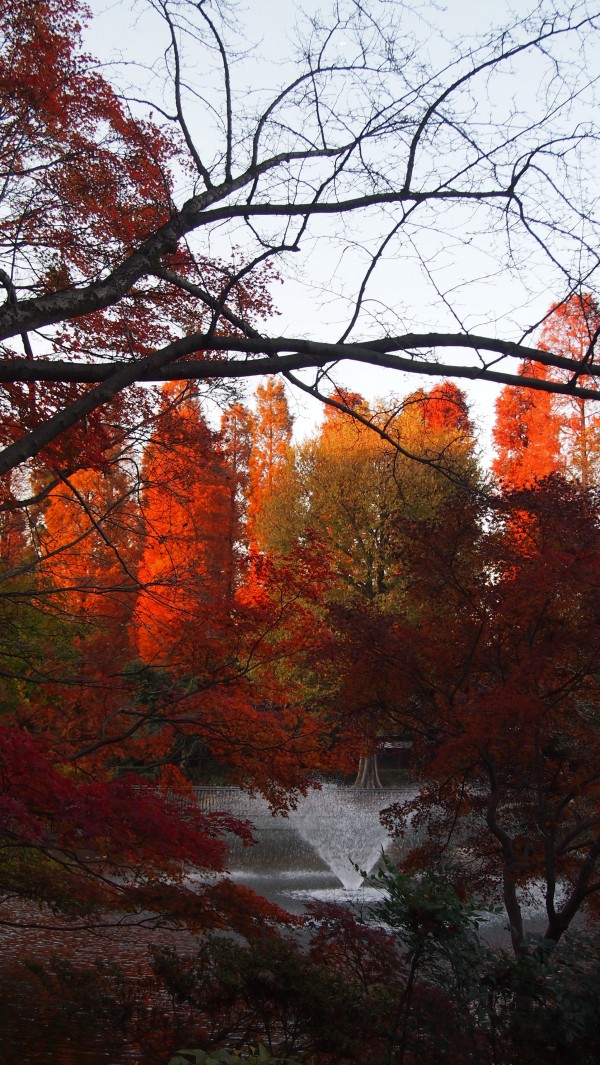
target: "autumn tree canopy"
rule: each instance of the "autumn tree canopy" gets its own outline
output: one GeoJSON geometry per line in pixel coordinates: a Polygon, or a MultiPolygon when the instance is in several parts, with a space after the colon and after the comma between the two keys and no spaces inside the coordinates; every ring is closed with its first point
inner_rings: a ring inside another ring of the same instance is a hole
{"type": "Polygon", "coordinates": [[[577,478],[585,487],[597,482],[600,465],[600,421],[593,395],[597,386],[587,371],[600,330],[600,314],[596,301],[588,292],[551,307],[540,333],[540,348],[557,351],[573,360],[576,369],[569,371],[555,367],[544,366],[534,369],[526,364],[521,367],[522,375],[535,372],[544,380],[559,380],[572,386],[578,381],[584,381],[590,393],[588,398],[567,394],[557,395],[529,390],[525,388],[503,389],[496,402],[496,420],[493,437],[498,451],[492,468],[506,484],[519,488],[558,471],[577,478]]]}
{"type": "MultiPolygon", "coordinates": [[[[600,332],[600,312],[596,300],[588,293],[573,296],[566,302],[552,307],[541,331],[540,346],[548,350],[554,350],[573,359],[578,365],[577,380],[582,380],[593,391],[597,391],[597,384],[587,372],[587,364],[593,360],[593,350],[600,332]]],[[[600,469],[600,422],[596,400],[566,394],[553,401],[556,414],[560,420],[562,451],[567,468],[586,486],[597,482],[600,469]]],[[[573,383],[573,376],[562,370],[554,370],[553,375],[564,382],[573,383]]]]}
{"type": "Polygon", "coordinates": [[[270,378],[256,389],[256,414],[253,421],[252,444],[249,466],[249,516],[252,540],[259,546],[265,546],[269,543],[268,523],[274,507],[279,507],[286,476],[286,469],[289,463],[293,423],[282,381],[270,378]]]}
{"type": "MultiPolygon", "coordinates": [[[[297,653],[279,667],[292,685],[300,680],[305,717],[335,736],[342,765],[345,752],[374,753],[380,737],[397,731],[397,719],[406,692],[394,658],[375,650],[388,643],[397,619],[419,616],[412,580],[409,545],[421,523],[442,519],[452,525],[453,509],[478,494],[481,477],[475,454],[475,441],[465,395],[450,381],[419,391],[400,401],[391,397],[371,407],[359,393],[333,392],[320,430],[302,443],[287,447],[274,496],[261,499],[262,550],[282,569],[308,554],[320,562],[320,581],[316,584],[314,569],[298,575],[296,588],[307,605],[308,641],[297,643],[297,653]]],[[[471,516],[469,532],[476,536],[476,520],[471,516]]]]}
{"type": "Polygon", "coordinates": [[[144,548],[138,573],[141,588],[137,609],[138,646],[142,658],[152,661],[157,655],[160,662],[178,656],[178,643],[198,624],[218,624],[217,617],[231,600],[233,585],[233,504],[234,484],[216,442],[193,396],[177,396],[180,386],[165,389],[164,408],[159,417],[155,431],[146,449],[143,473],[144,486],[143,517],[144,548]]]}
{"type": "MultiPolygon", "coordinates": [[[[16,2],[0,12],[1,339],[0,474],[5,477],[0,528],[0,726],[0,891],[82,916],[114,907],[207,925],[269,919],[268,908],[214,877],[224,866],[226,832],[248,833],[228,818],[180,812],[189,799],[190,753],[196,744],[226,765],[230,781],[260,790],[280,809],[319,772],[345,772],[388,731],[410,731],[429,842],[412,860],[423,865],[459,827],[475,885],[501,889],[517,951],[523,951],[522,890],[543,880],[549,939],[558,940],[582,907],[598,897],[598,507],[591,487],[597,476],[597,200],[594,184],[596,140],[586,124],[596,102],[597,20],[583,0],[540,9],[477,40],[440,41],[432,52],[426,29],[401,2],[337,5],[333,16],[306,23],[292,73],[244,57],[227,2],[217,11],[183,0],[152,5],[162,93],[128,85],[81,50],[81,24],[88,16],[76,1],[16,2]],[[496,428],[498,495],[482,480],[462,378],[502,384],[496,428]],[[403,396],[370,403],[333,378],[344,360],[435,379],[403,396]],[[328,412],[313,439],[294,445],[288,387],[324,400],[328,412]],[[275,313],[277,284],[314,284],[302,336],[275,313]],[[235,381],[265,374],[253,412],[243,405],[235,381]],[[182,871],[192,863],[205,874],[197,891],[187,890],[182,871]],[[509,275],[518,293],[511,311],[501,282],[509,275]],[[202,400],[209,392],[221,405],[221,426],[202,400]],[[454,251],[459,241],[465,276],[457,283],[454,251]],[[328,302],[327,326],[318,321],[319,300],[328,302]],[[480,302],[489,287],[499,307],[480,302]]],[[[390,812],[395,825],[415,810],[390,812]]]]}
{"type": "Polygon", "coordinates": [[[467,550],[458,551],[455,523],[433,522],[414,542],[413,576],[415,600],[422,602],[418,626],[400,622],[378,654],[395,657],[396,684],[403,686],[406,721],[411,721],[425,782],[418,801],[395,813],[401,822],[410,810],[427,829],[412,860],[418,866],[454,838],[468,859],[456,872],[481,890],[496,889],[505,906],[515,951],[528,952],[524,912],[532,890],[541,885],[546,939],[556,943],[585,904],[595,914],[600,884],[599,785],[596,755],[598,740],[598,641],[599,515],[597,499],[580,486],[553,475],[528,488],[507,492],[495,505],[467,550]],[[516,520],[522,536],[513,535],[516,520]]]}
{"type": "MultiPolygon", "coordinates": [[[[278,372],[318,396],[334,364],[348,360],[408,373],[475,379],[586,398],[595,394],[587,380],[542,376],[540,366],[578,373],[572,353],[534,344],[532,331],[542,318],[541,295],[552,290],[565,305],[582,287],[591,292],[597,267],[598,221],[594,182],[596,141],[587,126],[594,107],[597,20],[584,0],[544,5],[477,38],[457,30],[454,41],[436,29],[436,51],[428,56],[428,28],[400,1],[362,8],[352,4],[301,25],[292,71],[238,55],[250,38],[225,5],[215,13],[191,2],[150,5],[156,58],[151,70],[165,88],[155,100],[147,83],[120,88],[118,70],[103,71],[81,48],[80,27],[88,14],[76,1],[6,4],[0,22],[3,186],[0,338],[3,343],[2,474],[32,458],[68,473],[82,461],[95,465],[142,413],[148,394],[134,392],[135,383],[169,379],[224,380],[278,372]],[[315,280],[310,307],[326,292],[336,296],[335,326],[303,332],[265,323],[274,271],[284,280],[289,260],[296,277],[315,280]],[[510,306],[499,285],[509,270],[518,306],[533,308],[530,320],[510,306]],[[384,326],[372,326],[372,301],[389,307],[384,326]],[[453,249],[460,240],[464,280],[456,286],[453,249]],[[329,253],[332,248],[345,273],[336,279],[329,253]],[[483,307],[490,292],[506,306],[483,307]],[[221,259],[207,251],[215,244],[226,250],[221,259]],[[294,376],[301,367],[314,370],[312,378],[294,376]],[[198,121],[198,98],[207,114],[198,121]],[[446,360],[450,348],[463,354],[446,360]]],[[[585,377],[597,376],[593,335],[585,377]]]]}

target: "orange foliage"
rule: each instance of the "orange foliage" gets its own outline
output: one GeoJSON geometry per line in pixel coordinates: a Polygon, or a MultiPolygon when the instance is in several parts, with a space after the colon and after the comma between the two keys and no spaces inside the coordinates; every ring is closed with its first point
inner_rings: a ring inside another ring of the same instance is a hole
{"type": "MultiPolygon", "coordinates": [[[[585,486],[596,480],[600,463],[600,419],[591,401],[583,398],[517,388],[505,388],[496,403],[496,423],[493,434],[498,454],[491,468],[508,488],[528,487],[538,480],[558,471],[576,477],[585,486]]],[[[594,389],[597,379],[585,373],[585,365],[595,360],[595,346],[600,329],[600,314],[596,302],[589,294],[573,297],[550,308],[539,339],[539,349],[570,359],[580,365],[579,384],[594,389]]],[[[520,368],[522,374],[542,380],[569,382],[574,376],[572,370],[527,363],[520,368]]]]}
{"type": "Polygon", "coordinates": [[[472,427],[465,395],[455,383],[448,381],[444,381],[434,386],[428,393],[423,393],[422,413],[423,421],[429,432],[433,434],[441,434],[451,431],[466,435],[472,433],[472,427]]]}
{"type": "MultiPolygon", "coordinates": [[[[559,471],[562,466],[560,450],[560,421],[554,410],[553,398],[549,393],[517,388],[505,388],[496,401],[496,421],[492,435],[497,449],[497,456],[492,465],[492,469],[508,487],[518,488],[530,486],[537,480],[559,471]]],[[[548,371],[544,366],[524,364],[521,373],[544,380],[548,379],[548,371]]]]}
{"type": "Polygon", "coordinates": [[[265,385],[258,386],[256,393],[256,413],[253,424],[253,438],[249,466],[249,497],[248,514],[251,537],[260,547],[264,546],[258,527],[260,516],[269,502],[275,496],[291,443],[292,422],[282,381],[270,376],[265,385]]]}
{"type": "Polygon", "coordinates": [[[124,471],[116,463],[109,472],[87,469],[79,471],[52,490],[44,510],[44,526],[40,536],[43,553],[42,572],[52,580],[61,609],[76,618],[87,619],[98,627],[110,627],[110,637],[114,639],[114,627],[111,622],[127,623],[135,590],[135,571],[139,546],[139,524],[133,497],[133,488],[124,471]]]}
{"type": "Polygon", "coordinates": [[[236,402],[226,409],[222,417],[219,441],[220,449],[232,481],[233,529],[234,568],[237,573],[236,584],[243,569],[248,545],[248,495],[254,419],[247,407],[242,403],[236,402]]]}
{"type": "Polygon", "coordinates": [[[195,398],[174,386],[163,389],[163,409],[145,455],[143,474],[145,486],[143,506],[145,543],[138,575],[142,587],[136,609],[137,644],[140,655],[145,661],[173,665],[193,662],[195,653],[203,656],[207,645],[221,635],[221,623],[229,608],[233,587],[233,546],[235,519],[235,485],[213,434],[207,426],[195,398]]]}
{"type": "MultiPolygon", "coordinates": [[[[580,296],[573,296],[565,302],[552,308],[543,328],[540,339],[540,348],[572,359],[582,367],[578,382],[588,388],[597,388],[597,379],[585,374],[585,366],[597,361],[595,348],[600,330],[600,311],[595,300],[588,293],[580,296]]],[[[586,486],[597,478],[600,461],[600,417],[597,412],[597,403],[577,397],[555,396],[554,405],[560,420],[563,449],[568,467],[586,486]]],[[[574,376],[571,371],[558,369],[553,371],[553,378],[567,382],[574,376]]]]}

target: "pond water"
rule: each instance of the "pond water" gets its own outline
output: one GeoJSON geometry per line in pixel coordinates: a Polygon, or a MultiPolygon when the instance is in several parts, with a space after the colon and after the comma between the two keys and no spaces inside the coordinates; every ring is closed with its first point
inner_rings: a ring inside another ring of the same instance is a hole
{"type": "MultiPolygon", "coordinates": [[[[0,1062],[5,1065],[130,1065],[148,1061],[136,1047],[127,1047],[104,1019],[96,1028],[86,1020],[86,998],[89,1002],[90,993],[81,996],[68,971],[55,973],[53,959],[67,960],[76,968],[93,967],[97,961],[107,967],[102,983],[115,986],[108,966],[119,966],[142,985],[142,975],[148,947],[171,944],[178,933],[168,930],[151,931],[138,928],[70,929],[65,926],[46,927],[50,919],[31,904],[17,903],[3,909],[3,919],[14,919],[15,927],[1,927],[0,933],[0,1062]],[[49,979],[54,990],[49,994],[49,979]]],[[[99,999],[103,989],[97,987],[99,999]]]]}
{"type": "MultiPolygon", "coordinates": [[[[93,966],[98,958],[103,965],[117,964],[142,985],[147,948],[172,944],[193,950],[193,938],[186,933],[117,927],[95,932],[43,928],[36,909],[20,904],[11,907],[15,926],[0,928],[0,1060],[3,1065],[103,1065],[131,1065],[140,1062],[164,1065],[169,1056],[153,1051],[151,1037],[145,1046],[122,1046],[111,1033],[109,1020],[95,1033],[83,1024],[79,1030],[76,1006],[67,1006],[69,973],[52,977],[65,983],[65,1010],[50,1007],[39,971],[52,969],[52,957],[68,958],[74,966],[93,966]]],[[[301,913],[310,899],[346,901],[359,905],[373,899],[374,890],[361,888],[363,878],[354,866],[370,871],[391,842],[379,821],[379,811],[391,802],[412,796],[412,789],[384,789],[372,792],[328,786],[309,794],[288,817],[272,817],[266,802],[230,788],[196,789],[197,800],[204,809],[221,809],[251,820],[256,828],[257,846],[245,849],[237,840],[232,842],[229,876],[290,912],[301,913]]]]}

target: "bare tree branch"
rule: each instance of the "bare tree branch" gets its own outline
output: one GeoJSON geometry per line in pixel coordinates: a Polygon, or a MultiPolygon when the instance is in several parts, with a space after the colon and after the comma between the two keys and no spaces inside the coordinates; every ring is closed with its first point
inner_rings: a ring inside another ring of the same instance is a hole
{"type": "MultiPolygon", "coordinates": [[[[0,472],[11,470],[138,381],[227,380],[326,367],[345,360],[408,374],[483,381],[595,399],[595,336],[584,364],[524,343],[536,326],[496,310],[493,290],[487,311],[466,312],[467,293],[477,296],[491,277],[519,284],[521,308],[535,295],[534,323],[543,319],[540,263],[560,289],[547,291],[547,305],[593,285],[600,261],[600,221],[594,187],[598,138],[588,119],[594,105],[597,76],[591,66],[600,13],[581,0],[563,0],[469,43],[440,41],[437,65],[419,50],[418,27],[400,2],[336,6],[331,20],[313,19],[290,76],[272,87],[255,58],[248,60],[247,38],[224,4],[208,14],[203,4],[153,0],[165,28],[163,70],[172,88],[153,108],[157,131],[175,125],[181,137],[172,170],[200,176],[203,191],[177,196],[178,177],[167,177],[149,216],[156,220],[125,240],[120,222],[104,251],[95,220],[89,231],[89,264],[36,230],[36,221],[62,208],[41,178],[50,160],[56,180],[63,166],[78,164],[70,142],[28,145],[26,129],[8,154],[2,194],[8,224],[0,248],[0,280],[7,297],[0,309],[0,377],[13,404],[20,383],[37,384],[30,397],[35,416],[22,413],[24,435],[4,448],[0,472]],[[305,279],[335,248],[339,263],[362,259],[349,284],[335,276],[332,288],[350,307],[335,344],[321,336],[268,335],[243,294],[263,282],[265,263],[282,272],[300,255],[305,279]],[[398,307],[387,297],[390,319],[370,340],[366,325],[373,293],[398,262],[407,278],[414,263],[433,305],[398,292],[398,307]],[[214,238],[235,250],[236,269],[206,270],[214,238]],[[538,364],[570,372],[570,381],[542,380],[526,367],[538,364]],[[455,246],[472,259],[463,279],[449,274],[455,246]],[[538,99],[525,98],[520,75],[532,69],[540,81],[538,99]],[[60,410],[60,384],[93,386],[60,410]],[[195,117],[202,102],[215,125],[209,132],[195,117]],[[463,362],[439,357],[448,348],[467,353],[463,362]],[[24,338],[25,359],[15,349],[16,337],[24,338]],[[479,264],[488,255],[495,264],[489,271],[479,264]],[[247,85],[248,62],[252,63],[253,91],[247,85]],[[44,408],[44,384],[53,400],[44,408]],[[447,331],[448,320],[465,328],[447,331]]],[[[144,159],[156,160],[159,142],[143,119],[127,133],[144,159]]],[[[73,203],[59,234],[78,207],[73,203]]],[[[14,439],[14,418],[4,437],[14,439]]],[[[102,215],[101,189],[94,211],[102,215]]],[[[127,202],[117,206],[127,222],[127,202]]]]}

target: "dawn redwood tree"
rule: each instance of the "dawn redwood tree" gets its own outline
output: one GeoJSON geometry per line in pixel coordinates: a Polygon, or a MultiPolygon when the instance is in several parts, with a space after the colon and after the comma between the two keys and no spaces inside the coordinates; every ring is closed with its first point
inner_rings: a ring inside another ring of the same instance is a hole
{"type": "Polygon", "coordinates": [[[247,828],[224,815],[205,816],[186,798],[189,788],[171,764],[172,733],[167,724],[153,721],[142,701],[139,681],[128,669],[132,661],[127,628],[138,588],[134,566],[139,545],[138,513],[132,505],[131,482],[115,462],[109,474],[96,470],[79,471],[45,498],[43,526],[36,528],[36,540],[26,539],[20,553],[7,552],[12,568],[2,570],[0,678],[0,924],[51,927],[57,921],[80,927],[129,921],[184,922],[195,928],[268,920],[268,907],[216,878],[225,865],[226,836],[233,831],[248,840],[247,828]],[[201,877],[193,893],[182,883],[181,869],[194,865],[201,877]],[[15,898],[36,904],[36,910],[13,911],[15,898]],[[150,781],[139,773],[152,766],[150,781]],[[189,807],[183,820],[180,802],[189,807]]]}
{"type": "Polygon", "coordinates": [[[210,643],[222,636],[222,626],[230,612],[234,581],[235,483],[219,448],[217,436],[209,429],[196,396],[180,386],[164,388],[163,407],[145,453],[142,473],[144,488],[142,504],[144,546],[138,573],[140,590],[135,617],[138,651],[144,661],[160,665],[184,663],[191,668],[195,654],[205,656],[210,643]]]}
{"type": "MultiPolygon", "coordinates": [[[[204,816],[189,797],[189,786],[172,763],[178,733],[171,717],[160,712],[181,693],[173,686],[150,692],[144,669],[134,668],[131,616],[143,592],[163,613],[146,621],[145,638],[156,637],[151,653],[173,660],[182,643],[194,592],[199,655],[211,656],[210,635],[201,629],[213,610],[218,623],[219,598],[230,594],[230,543],[219,554],[220,528],[214,529],[215,544],[208,544],[212,516],[225,527],[216,502],[229,514],[229,473],[195,404],[170,396],[159,424],[171,459],[184,439],[177,488],[172,481],[148,486],[162,491],[162,506],[146,507],[156,545],[178,507],[170,549],[177,566],[171,578],[156,565],[141,587],[140,574],[151,569],[149,557],[140,559],[140,514],[132,492],[137,486],[114,461],[109,470],[84,469],[65,479],[43,499],[43,520],[3,578],[2,615],[7,627],[0,644],[0,923],[51,925],[55,914],[81,926],[128,920],[184,922],[192,927],[239,926],[267,919],[270,908],[215,876],[224,870],[227,833],[234,832],[249,840],[247,828],[224,815],[204,816]],[[10,900],[28,899],[41,909],[15,916],[10,900]],[[200,877],[193,892],[182,881],[182,870],[193,865],[200,877]],[[193,539],[185,530],[184,513],[195,522],[193,539]],[[204,458],[204,479],[195,484],[194,473],[204,458]],[[176,601],[181,584],[190,578],[184,601],[176,601]],[[205,602],[208,581],[212,602],[205,602]]],[[[148,476],[159,477],[160,440],[149,443],[148,476]]]]}
{"type": "MultiPolygon", "coordinates": [[[[598,388],[593,378],[586,373],[588,364],[594,365],[594,348],[600,333],[600,311],[595,298],[588,293],[572,296],[566,301],[551,308],[540,334],[540,347],[568,357],[578,364],[575,380],[582,380],[588,389],[594,391],[598,388]]],[[[562,447],[566,468],[579,479],[584,487],[597,482],[600,468],[600,417],[596,401],[581,397],[565,395],[553,401],[560,424],[562,447]]],[[[573,380],[573,375],[555,369],[553,376],[567,383],[573,380]]]]}
{"type": "Polygon", "coordinates": [[[227,765],[232,780],[263,790],[276,805],[283,805],[286,787],[292,792],[331,760],[326,738],[303,724],[297,692],[281,672],[281,664],[314,644],[314,618],[299,596],[299,587],[310,586],[318,597],[320,562],[298,554],[279,570],[240,540],[239,484],[252,477],[248,412],[238,406],[229,410],[219,434],[208,427],[196,395],[176,384],[164,387],[164,406],[144,456],[142,502],[144,546],[137,574],[140,588],[131,625],[141,665],[140,680],[155,692],[147,707],[129,707],[133,754],[146,742],[145,761],[176,761],[174,750],[187,751],[189,741],[199,740],[227,765]]]}
{"type": "MultiPolygon", "coordinates": [[[[121,627],[126,630],[132,610],[137,587],[136,572],[140,547],[140,519],[136,495],[137,483],[125,466],[116,459],[107,470],[86,469],[77,472],[52,489],[44,503],[36,536],[39,572],[53,582],[60,611],[83,623],[102,629],[110,624],[109,619],[119,619],[121,627]]],[[[117,642],[122,645],[125,630],[117,642]]]]}
{"type": "MultiPolygon", "coordinates": [[[[493,438],[496,449],[496,456],[492,464],[492,470],[504,485],[514,488],[530,486],[537,480],[563,469],[564,461],[561,452],[561,420],[554,407],[552,394],[546,393],[536,393],[524,388],[506,389],[500,393],[496,403],[496,419],[493,430],[493,438]]],[[[548,368],[540,367],[535,372],[543,379],[548,380],[548,368]]]]}
{"type": "Polygon", "coordinates": [[[251,538],[258,549],[265,548],[269,538],[269,528],[278,523],[279,515],[273,519],[289,465],[293,423],[288,404],[283,382],[270,378],[256,388],[256,409],[252,425],[252,444],[249,461],[248,494],[248,514],[251,538]]]}
{"type": "Polygon", "coordinates": [[[232,512],[230,522],[233,538],[234,562],[234,584],[240,580],[246,564],[248,547],[248,513],[250,469],[254,423],[254,416],[246,405],[238,401],[233,401],[225,410],[221,419],[219,445],[223,457],[232,480],[233,488],[231,498],[232,512]]]}
{"type": "MultiPolygon", "coordinates": [[[[497,400],[494,437],[497,453],[492,468],[504,484],[514,487],[528,486],[554,472],[563,472],[578,479],[584,487],[596,482],[600,452],[600,424],[596,401],[590,398],[535,392],[525,388],[516,389],[504,388],[497,400]]],[[[594,365],[594,346],[600,331],[600,315],[595,299],[589,294],[571,297],[563,303],[550,308],[540,334],[540,348],[570,357],[574,365],[569,371],[554,367],[522,365],[521,373],[537,374],[543,380],[556,380],[565,383],[584,382],[591,396],[596,389],[594,378],[587,373],[588,364],[594,365]]]]}
{"type": "MultiPolygon", "coordinates": [[[[75,0],[16,1],[4,7],[0,21],[3,179],[0,339],[4,344],[0,372],[4,385],[2,474],[31,459],[69,471],[82,459],[95,465],[137,416],[149,393],[131,393],[136,382],[170,378],[215,381],[274,372],[319,396],[328,393],[331,368],[346,359],[407,373],[475,379],[588,398],[596,394],[588,385],[518,371],[521,363],[577,372],[573,357],[528,343],[542,292],[565,291],[565,302],[582,282],[592,291],[599,245],[596,188],[581,176],[595,171],[596,140],[586,124],[596,104],[597,17],[583,0],[559,0],[468,41],[459,28],[455,43],[436,32],[435,58],[427,57],[429,29],[400,1],[335,7],[333,14],[304,23],[292,74],[261,61],[237,62],[240,41],[247,50],[248,36],[225,4],[214,12],[187,0],[151,5],[160,97],[154,107],[147,84],[129,87],[129,101],[80,49],[80,22],[87,16],[75,0]],[[299,337],[263,327],[253,294],[259,288],[268,311],[268,268],[285,273],[289,257],[295,276],[313,281],[312,304],[332,298],[334,329],[299,337]],[[237,251],[221,262],[206,256],[213,239],[237,251]],[[452,249],[459,236],[465,277],[457,286],[452,249]],[[385,327],[372,327],[373,299],[387,304],[385,327]],[[510,268],[517,316],[499,283],[510,268]],[[461,362],[444,359],[449,348],[463,352],[461,362]],[[483,301],[492,290],[496,304],[488,313],[483,301]],[[294,376],[301,368],[314,369],[312,378],[294,376]],[[197,134],[198,99],[205,109],[197,134]],[[523,306],[531,306],[533,321],[524,321],[523,306]],[[529,93],[532,76],[540,91],[529,93]]],[[[593,358],[587,360],[588,376],[598,375],[593,358]]]]}
{"type": "MultiPolygon", "coordinates": [[[[298,644],[298,654],[285,665],[288,679],[300,688],[306,716],[337,737],[340,768],[354,750],[358,762],[373,745],[373,730],[363,716],[357,728],[349,713],[341,724],[339,717],[340,657],[337,653],[336,623],[328,617],[328,606],[335,602],[347,605],[358,597],[365,613],[372,599],[381,607],[396,585],[397,575],[392,569],[390,546],[394,516],[394,448],[386,449],[369,427],[345,416],[336,406],[328,406],[320,434],[297,449],[287,447],[278,470],[276,490],[263,500],[260,514],[263,549],[276,567],[290,564],[306,546],[320,560],[327,577],[317,597],[312,583],[305,584],[300,593],[309,607],[308,618],[312,638],[306,646],[298,644]],[[333,702],[337,723],[333,724],[327,709],[333,702]]],[[[343,393],[334,400],[368,420],[370,416],[369,408],[360,395],[343,393]]],[[[374,761],[367,759],[376,785],[378,780],[374,761]]]]}
{"type": "Polygon", "coordinates": [[[98,775],[105,766],[112,772],[116,762],[142,758],[147,749],[147,738],[135,737],[116,754],[108,740],[122,736],[124,724],[123,706],[135,697],[135,682],[129,671],[135,647],[131,639],[131,621],[139,590],[138,568],[141,545],[141,533],[136,471],[115,456],[109,468],[80,470],[53,488],[42,504],[31,547],[36,549],[33,565],[22,567],[29,584],[22,582],[24,602],[27,588],[33,604],[37,599],[56,633],[50,655],[48,642],[40,643],[27,671],[20,674],[27,697],[35,709],[32,720],[36,734],[45,736],[54,754],[69,759],[81,757],[81,766],[98,775]],[[81,753],[91,747],[90,760],[81,753]],[[106,741],[96,748],[100,735],[106,741]]]}

